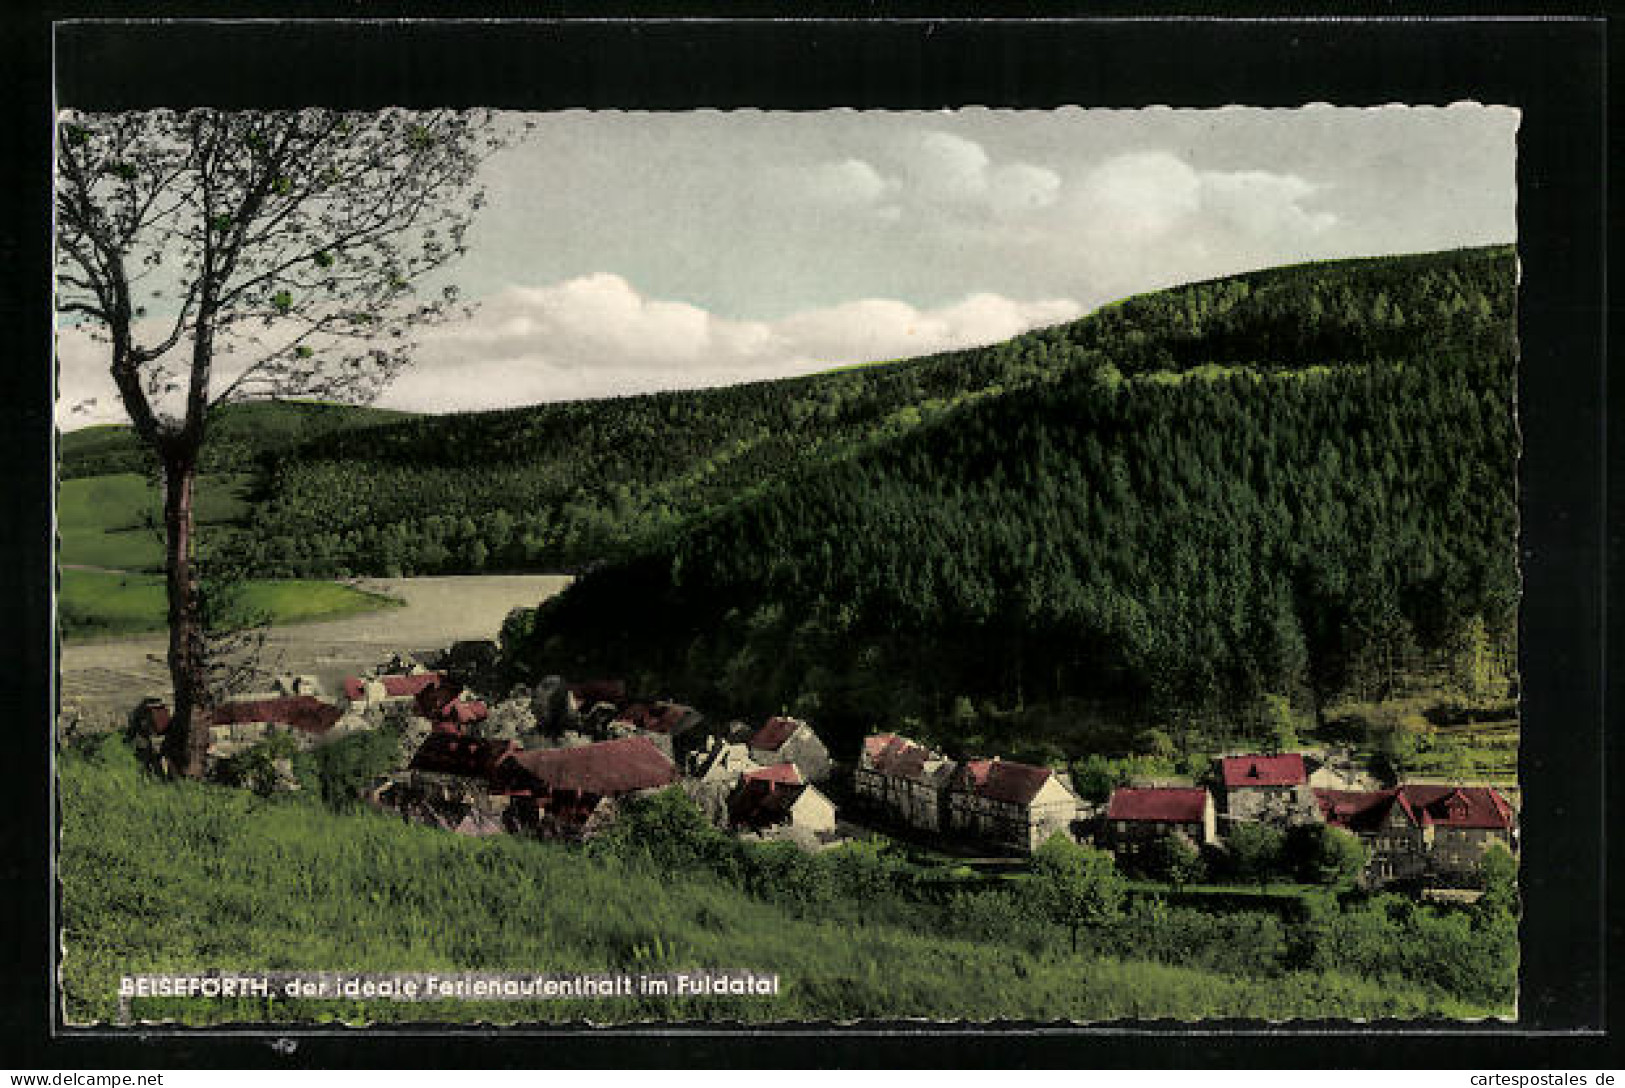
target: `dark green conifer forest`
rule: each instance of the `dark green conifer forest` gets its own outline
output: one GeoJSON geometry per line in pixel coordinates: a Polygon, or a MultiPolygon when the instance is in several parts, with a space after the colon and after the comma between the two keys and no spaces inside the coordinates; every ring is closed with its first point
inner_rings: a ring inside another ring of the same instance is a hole
{"type": "Polygon", "coordinates": [[[1045,359],[1043,379],[967,402],[840,460],[796,465],[770,487],[732,502],[656,546],[593,572],[541,612],[527,652],[535,667],[620,672],[714,706],[788,706],[850,728],[952,720],[954,700],[1005,709],[1106,700],[1150,720],[1242,712],[1273,693],[1313,709],[1344,693],[1376,698],[1475,636],[1511,655],[1516,613],[1515,259],[1508,249],[1288,268],[1155,294],[987,351],[1045,359]]]}
{"type": "Polygon", "coordinates": [[[1272,269],[1138,296],[1081,319],[984,348],[774,382],[462,415],[373,418],[295,443],[254,445],[255,485],[247,526],[216,543],[257,576],[337,577],[566,569],[584,574],[510,650],[528,671],[624,675],[644,689],[747,715],[769,708],[806,712],[840,732],[926,722],[942,741],[1000,715],[1117,717],[1161,727],[1222,717],[1244,721],[1271,696],[1311,713],[1340,696],[1379,699],[1466,653],[1510,663],[1516,655],[1516,258],[1510,246],[1272,269]]]}

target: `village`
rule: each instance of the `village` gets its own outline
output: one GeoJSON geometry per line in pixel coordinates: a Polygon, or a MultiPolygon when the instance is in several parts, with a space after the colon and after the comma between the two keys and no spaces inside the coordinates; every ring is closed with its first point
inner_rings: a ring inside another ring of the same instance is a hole
{"type": "MultiPolygon", "coordinates": [[[[634,697],[620,680],[574,681],[550,675],[495,702],[477,695],[495,683],[497,651],[492,643],[459,643],[427,664],[397,653],[367,675],[346,677],[338,694],[328,695],[314,676],[280,676],[271,690],[229,697],[211,711],[209,762],[213,777],[242,782],[226,773],[250,753],[268,753],[269,780],[255,785],[264,792],[298,790],[290,756],[363,732],[389,731],[401,739],[394,768],[367,784],[364,801],[412,821],[464,835],[521,834],[579,843],[612,825],[624,801],[677,786],[714,826],[746,839],[787,841],[813,853],[851,840],[898,837],[956,857],[1000,859],[1015,866],[1056,835],[1109,851],[1127,873],[1156,873],[1167,854],[1222,859],[1246,827],[1285,833],[1319,826],[1348,832],[1361,846],[1360,887],[1411,891],[1425,898],[1469,900],[1477,894],[1485,852],[1497,844],[1516,855],[1519,837],[1516,809],[1501,790],[1489,785],[1377,781],[1344,751],[1236,752],[1214,756],[1210,775],[1197,782],[1134,781],[1114,788],[1103,805],[1081,799],[1066,771],[999,758],[953,759],[894,732],[870,735],[844,764],[807,721],[782,715],[715,726],[697,709],[673,701],[634,697]]],[[[161,700],[148,698],[131,715],[132,734],[144,758],[159,766],[172,712],[161,700]]]]}

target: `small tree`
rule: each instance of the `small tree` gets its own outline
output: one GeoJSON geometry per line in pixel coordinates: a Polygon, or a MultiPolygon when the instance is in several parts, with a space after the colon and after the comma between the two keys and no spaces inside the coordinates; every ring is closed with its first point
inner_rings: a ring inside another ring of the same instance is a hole
{"type": "Polygon", "coordinates": [[[1176,747],[1171,737],[1163,730],[1153,728],[1142,731],[1136,738],[1134,744],[1137,752],[1161,760],[1172,760],[1176,753],[1176,747]]]}
{"type": "Polygon", "coordinates": [[[1232,870],[1238,879],[1256,881],[1262,891],[1271,876],[1279,870],[1282,859],[1284,836],[1280,830],[1263,823],[1235,823],[1227,835],[1227,843],[1230,853],[1232,870]]]}
{"type": "Polygon", "coordinates": [[[1153,875],[1179,888],[1187,883],[1200,880],[1206,871],[1200,849],[1183,832],[1159,836],[1151,845],[1148,854],[1149,869],[1153,875]]]}
{"type": "Polygon", "coordinates": [[[1358,881],[1369,860],[1369,852],[1357,836],[1343,829],[1322,824],[1306,824],[1293,828],[1287,835],[1286,854],[1298,876],[1304,882],[1339,887],[1351,886],[1358,881]]]}
{"type": "Polygon", "coordinates": [[[275,112],[200,110],[111,114],[64,113],[59,119],[56,159],[57,312],[107,343],[111,375],[138,442],[154,456],[163,484],[170,671],[175,707],[164,750],[173,771],[200,776],[208,747],[206,712],[212,700],[194,525],[195,485],[215,408],[228,401],[301,396],[360,402],[370,399],[408,362],[410,327],[448,315],[455,291],[428,300],[414,296],[415,283],[462,252],[465,228],[484,198],[473,188],[480,159],[503,143],[484,117],[455,112],[354,114],[315,109],[275,112]]]}
{"type": "Polygon", "coordinates": [[[693,800],[679,786],[672,786],[653,794],[630,797],[622,803],[615,822],[593,842],[593,850],[626,858],[639,855],[647,856],[663,866],[685,864],[703,856],[720,837],[693,800]]]}
{"type": "Polygon", "coordinates": [[[1517,862],[1509,849],[1498,843],[1490,846],[1484,853],[1481,860],[1480,876],[1484,891],[1478,905],[1481,911],[1487,914],[1502,914],[1516,916],[1520,908],[1517,862]]]}
{"type": "Polygon", "coordinates": [[[1266,694],[1260,699],[1259,716],[1264,735],[1270,747],[1277,752],[1290,750],[1298,745],[1299,741],[1296,729],[1296,718],[1288,697],[1277,694],[1266,694]]]}
{"type": "Polygon", "coordinates": [[[1079,845],[1058,831],[1034,853],[1032,865],[1032,877],[1028,884],[1031,906],[1040,917],[1069,929],[1072,953],[1076,955],[1078,932],[1084,926],[1104,923],[1119,914],[1124,896],[1124,883],[1111,855],[1103,851],[1079,845]]]}

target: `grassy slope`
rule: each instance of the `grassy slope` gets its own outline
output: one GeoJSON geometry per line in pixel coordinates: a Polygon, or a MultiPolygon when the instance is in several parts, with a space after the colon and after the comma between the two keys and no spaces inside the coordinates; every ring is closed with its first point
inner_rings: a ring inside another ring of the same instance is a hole
{"type": "MultiPolygon", "coordinates": [[[[166,598],[162,575],[106,571],[63,570],[60,583],[59,616],[65,637],[133,634],[166,629],[166,598]]],[[[251,581],[244,586],[241,605],[251,613],[264,615],[274,626],[323,620],[399,605],[394,599],[336,583],[314,580],[251,581]]]]}
{"type": "MultiPolygon", "coordinates": [[[[163,569],[163,546],[154,526],[161,524],[161,500],[148,478],[132,472],[65,480],[59,492],[58,513],[62,564],[85,565],[128,571],[155,571],[163,569]]],[[[201,526],[227,524],[241,517],[247,509],[241,494],[246,476],[204,476],[199,480],[197,519],[201,526]]]]}
{"type": "MultiPolygon", "coordinates": [[[[141,454],[128,425],[103,425],[66,433],[61,440],[62,481],[58,504],[61,564],[98,567],[120,572],[63,570],[59,611],[65,636],[129,634],[163,629],[166,621],[162,581],[153,575],[163,568],[162,543],[151,527],[161,519],[161,500],[150,480],[140,472],[141,454]]],[[[362,428],[404,418],[408,413],[310,402],[276,402],[228,406],[217,418],[211,442],[247,457],[344,430],[362,428]]],[[[244,603],[279,624],[333,618],[390,605],[389,599],[317,580],[257,581],[246,586],[244,603]]],[[[231,526],[248,512],[243,494],[251,478],[240,473],[204,473],[199,480],[198,521],[201,526],[231,526]]]]}
{"type": "Polygon", "coordinates": [[[510,836],[473,841],[370,813],[335,815],[310,804],[265,801],[241,790],[147,779],[124,757],[104,764],[68,756],[62,766],[63,983],[70,1022],[112,1020],[120,974],[185,969],[648,971],[730,966],[781,973],[781,997],[517,1003],[290,1003],[135,1000],[133,1017],[208,1022],[317,1019],[540,1020],[933,1018],[937,1019],[1286,1018],[1473,1017],[1494,1013],[1412,986],[1398,987],[1338,974],[1295,972],[1272,978],[1241,978],[1135,960],[1075,958],[1062,954],[1064,936],[1041,956],[1017,945],[946,938],[912,926],[795,916],[702,875],[673,877],[510,836]]]}
{"type": "MultiPolygon", "coordinates": [[[[66,637],[123,635],[164,629],[166,605],[162,576],[163,556],[161,540],[151,527],[161,516],[159,500],[149,479],[136,473],[124,473],[63,481],[59,498],[60,561],[66,567],[82,566],[110,568],[106,570],[63,569],[58,611],[66,637]]],[[[315,580],[251,581],[244,589],[243,606],[280,624],[335,618],[395,604],[391,599],[328,582],[315,580]]],[[[198,496],[198,521],[201,526],[228,525],[244,513],[243,476],[202,476],[198,496]]]]}

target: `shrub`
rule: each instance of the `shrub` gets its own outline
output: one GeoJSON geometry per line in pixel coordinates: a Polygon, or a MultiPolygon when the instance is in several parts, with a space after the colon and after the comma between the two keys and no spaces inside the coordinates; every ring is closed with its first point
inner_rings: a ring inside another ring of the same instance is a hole
{"type": "Polygon", "coordinates": [[[1032,879],[1024,886],[1030,909],[1035,915],[1068,928],[1075,954],[1079,928],[1109,920],[1119,912],[1124,895],[1124,884],[1110,853],[1077,844],[1061,833],[1056,833],[1034,853],[1032,879]]]}
{"type": "Polygon", "coordinates": [[[247,749],[220,761],[216,771],[217,777],[226,784],[246,788],[262,796],[269,796],[285,787],[288,783],[281,764],[295,755],[299,747],[291,733],[278,729],[247,749]]]}
{"type": "Polygon", "coordinates": [[[1283,859],[1301,882],[1344,887],[1351,886],[1358,881],[1369,859],[1369,852],[1356,836],[1346,830],[1321,824],[1309,824],[1292,828],[1285,838],[1283,859]]]}
{"type": "Polygon", "coordinates": [[[311,789],[329,806],[340,807],[356,800],[362,792],[395,766],[399,745],[398,738],[385,729],[354,733],[321,745],[295,758],[295,770],[302,784],[311,789]]]}

